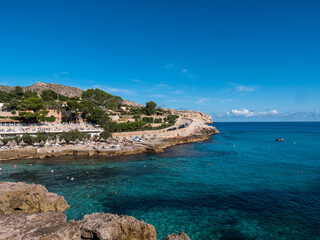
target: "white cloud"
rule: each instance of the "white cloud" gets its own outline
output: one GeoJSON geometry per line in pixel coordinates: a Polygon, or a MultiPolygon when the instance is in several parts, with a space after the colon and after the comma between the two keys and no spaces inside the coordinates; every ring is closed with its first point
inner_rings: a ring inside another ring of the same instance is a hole
{"type": "Polygon", "coordinates": [[[69,74],[68,72],[61,72],[53,74],[53,77],[57,77],[56,78],[61,76],[69,74]]]}
{"type": "Polygon", "coordinates": [[[160,88],[173,89],[172,87],[166,84],[157,84],[153,86],[160,88]]]}
{"type": "Polygon", "coordinates": [[[182,68],[182,73],[185,74],[188,72],[188,69],[184,68],[183,70],[182,68]]]}
{"type": "Polygon", "coordinates": [[[247,118],[254,117],[261,117],[276,116],[281,114],[276,110],[275,109],[266,111],[262,111],[258,112],[254,111],[251,111],[247,109],[243,109],[239,110],[235,109],[231,109],[230,111],[226,111],[227,118],[228,117],[243,117],[247,118]]]}
{"type": "Polygon", "coordinates": [[[116,88],[112,87],[98,85],[94,85],[93,88],[98,88],[103,90],[109,93],[125,94],[128,95],[135,95],[135,92],[129,89],[116,88]]]}
{"type": "Polygon", "coordinates": [[[142,83],[142,81],[138,79],[133,79],[130,81],[138,83],[142,83]]]}
{"type": "Polygon", "coordinates": [[[208,105],[205,103],[211,99],[209,98],[200,98],[197,102],[196,100],[196,104],[201,105],[208,105]]]}
{"type": "Polygon", "coordinates": [[[267,120],[267,119],[271,120],[273,119],[279,121],[319,121],[320,119],[320,111],[318,110],[307,112],[280,112],[274,109],[270,110],[262,111],[257,111],[245,109],[233,109],[226,111],[225,114],[221,113],[220,114],[212,113],[215,117],[220,118],[228,118],[233,119],[231,118],[236,118],[241,119],[239,118],[248,119],[253,119],[254,121],[258,119],[267,120]]]}
{"type": "Polygon", "coordinates": [[[158,94],[152,94],[154,95],[150,95],[147,97],[161,98],[166,98],[167,96],[166,95],[158,94]]]}
{"type": "Polygon", "coordinates": [[[225,84],[228,84],[226,85],[233,86],[231,87],[233,88],[228,90],[232,90],[232,89],[236,91],[237,92],[244,93],[244,94],[252,92],[258,89],[260,87],[256,86],[240,84],[237,84],[229,82],[225,84]]]}
{"type": "Polygon", "coordinates": [[[174,91],[170,92],[173,94],[181,94],[185,92],[182,90],[176,90],[174,91]]]}
{"type": "Polygon", "coordinates": [[[238,85],[237,87],[236,85],[236,90],[239,92],[249,92],[247,93],[255,91],[257,88],[258,87],[252,86],[238,85]]]}

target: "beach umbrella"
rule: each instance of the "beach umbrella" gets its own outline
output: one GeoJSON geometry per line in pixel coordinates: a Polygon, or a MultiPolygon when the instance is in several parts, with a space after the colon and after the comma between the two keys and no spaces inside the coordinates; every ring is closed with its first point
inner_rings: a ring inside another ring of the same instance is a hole
{"type": "Polygon", "coordinates": [[[0,146],[3,146],[4,144],[0,139],[0,146]]]}
{"type": "Polygon", "coordinates": [[[66,144],[65,138],[64,140],[63,138],[60,142],[60,144],[66,144]]]}
{"type": "Polygon", "coordinates": [[[45,144],[45,143],[42,139],[40,142],[41,147],[42,146],[46,145],[45,144]]]}
{"type": "Polygon", "coordinates": [[[11,146],[11,141],[8,141],[6,145],[7,146],[11,146]]]}
{"type": "Polygon", "coordinates": [[[18,144],[21,146],[25,146],[26,144],[23,140],[18,144]]]}
{"type": "Polygon", "coordinates": [[[11,146],[16,146],[17,144],[17,143],[14,139],[11,143],[11,146]]]}
{"type": "Polygon", "coordinates": [[[78,139],[76,139],[75,143],[78,144],[80,143],[80,140],[78,139]]]}
{"type": "Polygon", "coordinates": [[[145,135],[142,135],[141,138],[145,138],[145,135]]]}
{"type": "Polygon", "coordinates": [[[48,140],[46,140],[45,145],[45,146],[49,146],[50,145],[50,141],[48,140]]]}
{"type": "Polygon", "coordinates": [[[101,142],[105,142],[105,139],[104,138],[100,138],[99,142],[100,141],[101,142]]]}

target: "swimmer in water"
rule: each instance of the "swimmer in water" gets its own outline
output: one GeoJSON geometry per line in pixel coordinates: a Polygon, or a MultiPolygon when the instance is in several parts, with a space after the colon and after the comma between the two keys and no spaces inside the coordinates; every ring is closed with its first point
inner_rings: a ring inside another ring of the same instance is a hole
{"type": "Polygon", "coordinates": [[[69,177],[68,175],[66,179],[69,179],[69,177]]]}
{"type": "Polygon", "coordinates": [[[51,173],[55,172],[53,171],[55,170],[51,170],[51,173]]]}
{"type": "Polygon", "coordinates": [[[72,176],[70,180],[73,181],[74,179],[72,176]]]}
{"type": "Polygon", "coordinates": [[[14,163],[13,168],[17,168],[17,165],[15,164],[14,163]]]}

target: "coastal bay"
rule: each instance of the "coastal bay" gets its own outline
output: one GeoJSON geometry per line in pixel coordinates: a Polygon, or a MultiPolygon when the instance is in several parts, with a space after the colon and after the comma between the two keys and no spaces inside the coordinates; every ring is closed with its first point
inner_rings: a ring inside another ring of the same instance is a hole
{"type": "Polygon", "coordinates": [[[66,212],[68,219],[80,220],[86,214],[101,212],[130,215],[156,227],[158,239],[164,238],[167,234],[182,231],[193,239],[264,239],[317,239],[320,230],[319,217],[316,210],[320,208],[319,196],[319,161],[320,127],[319,123],[214,123],[222,134],[212,135],[210,139],[200,143],[185,144],[171,147],[160,154],[145,153],[136,155],[111,157],[81,157],[69,156],[46,159],[9,160],[1,162],[0,181],[24,181],[43,185],[50,191],[63,196],[71,207],[66,212]],[[285,138],[283,142],[274,141],[279,137],[285,138]],[[66,178],[74,177],[74,182],[66,178]],[[17,168],[13,168],[13,164],[17,164],[17,168]]]}

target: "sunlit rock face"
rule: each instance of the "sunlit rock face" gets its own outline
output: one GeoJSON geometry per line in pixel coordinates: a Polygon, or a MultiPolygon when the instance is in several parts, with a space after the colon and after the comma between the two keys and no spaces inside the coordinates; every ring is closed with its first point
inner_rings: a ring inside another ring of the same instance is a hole
{"type": "Polygon", "coordinates": [[[47,212],[51,211],[64,212],[70,207],[63,197],[56,194],[48,192],[44,186],[35,184],[29,184],[22,182],[0,182],[0,215],[6,214],[25,213],[47,212]]]}
{"type": "MultiPolygon", "coordinates": [[[[85,215],[83,219],[79,221],[72,220],[68,222],[64,211],[70,207],[62,196],[48,192],[43,185],[29,184],[22,182],[0,182],[0,240],[18,240],[22,239],[27,240],[79,240],[84,239],[91,240],[156,240],[156,231],[154,226],[146,223],[130,216],[105,213],[94,213],[89,215],[85,215]]],[[[188,236],[181,231],[180,234],[169,235],[166,239],[171,240],[189,240],[188,236]]]]}

